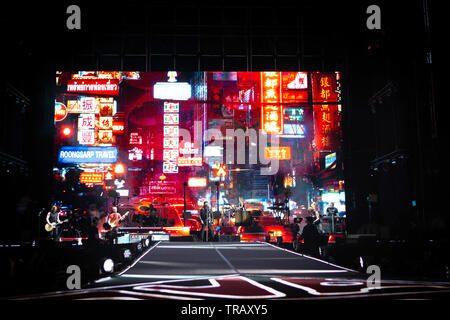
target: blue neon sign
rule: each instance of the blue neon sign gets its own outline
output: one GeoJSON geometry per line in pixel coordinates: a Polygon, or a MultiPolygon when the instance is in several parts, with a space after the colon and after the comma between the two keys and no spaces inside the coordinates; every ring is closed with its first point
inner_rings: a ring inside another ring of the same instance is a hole
{"type": "Polygon", "coordinates": [[[62,146],[59,152],[58,161],[61,163],[116,163],[118,159],[117,154],[117,147],[103,147],[81,146],[62,146]]]}

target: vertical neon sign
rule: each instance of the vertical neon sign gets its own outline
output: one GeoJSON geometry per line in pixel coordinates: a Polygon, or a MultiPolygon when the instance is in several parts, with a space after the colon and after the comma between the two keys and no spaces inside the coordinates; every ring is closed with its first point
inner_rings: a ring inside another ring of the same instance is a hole
{"type": "Polygon", "coordinates": [[[281,104],[281,72],[262,72],[261,75],[261,129],[264,134],[283,135],[283,112],[281,104]]]}
{"type": "Polygon", "coordinates": [[[177,163],[178,159],[179,139],[179,103],[168,102],[164,102],[164,112],[163,141],[163,173],[178,173],[178,167],[177,163]]]}

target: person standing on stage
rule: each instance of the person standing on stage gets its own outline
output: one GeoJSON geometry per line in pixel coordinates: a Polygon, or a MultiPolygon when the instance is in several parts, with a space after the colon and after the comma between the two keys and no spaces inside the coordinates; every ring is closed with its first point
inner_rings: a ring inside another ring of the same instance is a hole
{"type": "Polygon", "coordinates": [[[326,210],[327,216],[330,217],[331,217],[331,233],[334,234],[335,228],[335,219],[338,214],[338,209],[335,207],[333,202],[331,202],[326,210]]]}
{"type": "Polygon", "coordinates": [[[59,212],[57,206],[52,206],[51,210],[48,213],[46,218],[46,222],[50,225],[54,226],[54,227],[49,233],[49,237],[54,240],[59,236],[59,232],[61,223],[62,223],[59,217],[59,212]]]}
{"type": "Polygon", "coordinates": [[[200,210],[199,214],[201,225],[202,225],[201,230],[201,237],[202,241],[206,241],[205,240],[206,227],[208,227],[208,231],[210,234],[210,238],[209,236],[208,240],[212,240],[214,236],[213,227],[212,229],[211,220],[211,212],[208,201],[205,201],[203,206],[200,210]]]}
{"type": "Polygon", "coordinates": [[[120,213],[118,213],[117,207],[112,207],[112,213],[110,213],[107,219],[107,222],[111,227],[113,229],[118,227],[120,222],[121,221],[125,218],[125,214],[123,217],[120,213]]]}
{"type": "Polygon", "coordinates": [[[299,241],[304,240],[303,248],[303,252],[308,255],[315,257],[320,257],[319,245],[320,247],[320,235],[314,223],[314,217],[310,216],[306,218],[306,224],[303,229],[299,237],[299,241]]]}
{"type": "Polygon", "coordinates": [[[314,202],[313,202],[308,210],[308,214],[313,218],[313,224],[316,226],[319,233],[323,233],[323,229],[322,226],[320,213],[318,212],[316,203],[314,202]]]}

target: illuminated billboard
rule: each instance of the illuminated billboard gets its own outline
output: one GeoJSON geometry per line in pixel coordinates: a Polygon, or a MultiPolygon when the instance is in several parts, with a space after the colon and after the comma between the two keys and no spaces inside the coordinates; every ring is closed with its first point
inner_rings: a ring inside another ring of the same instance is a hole
{"type": "Polygon", "coordinates": [[[191,187],[206,187],[207,185],[207,179],[205,178],[190,177],[188,180],[188,186],[191,187]]]}
{"type": "Polygon", "coordinates": [[[66,106],[63,103],[57,102],[55,104],[55,111],[54,118],[55,122],[64,120],[66,117],[68,113],[66,106]]]}
{"type": "Polygon", "coordinates": [[[118,95],[119,85],[118,80],[112,79],[83,79],[81,80],[69,80],[67,86],[67,91],[69,92],[88,93],[106,95],[118,95]]]}
{"type": "Polygon", "coordinates": [[[327,168],[331,165],[336,161],[336,152],[334,152],[330,154],[325,156],[325,168],[327,168]]]}
{"type": "MultiPolygon", "coordinates": [[[[229,197],[239,185],[245,198],[250,198],[257,194],[265,198],[273,197],[274,175],[284,174],[286,187],[295,186],[296,181],[308,184],[312,177],[316,177],[319,186],[343,179],[342,170],[331,170],[337,154],[341,157],[342,127],[341,84],[338,72],[285,71],[249,72],[145,72],[137,73],[84,71],[71,73],[59,73],[55,99],[59,104],[55,108],[55,140],[55,148],[60,167],[70,170],[103,172],[108,163],[123,163],[128,169],[123,175],[131,194],[142,193],[180,192],[185,181],[196,190],[207,194],[198,195],[205,198],[215,196],[203,186],[212,186],[219,180],[229,197]],[[149,181],[157,180],[162,176],[168,184],[152,183],[149,188],[149,181]]],[[[296,199],[296,203],[307,203],[307,199],[296,199]]],[[[102,188],[88,184],[89,188],[102,188]]]]}
{"type": "Polygon", "coordinates": [[[79,146],[64,146],[59,150],[58,161],[61,163],[116,163],[118,158],[117,157],[117,147],[101,147],[79,146]]]}
{"type": "Polygon", "coordinates": [[[280,105],[281,99],[281,76],[280,72],[261,72],[261,125],[263,133],[268,134],[283,134],[283,115],[282,106],[280,105]]]}
{"type": "Polygon", "coordinates": [[[265,155],[266,159],[277,160],[287,160],[291,159],[291,151],[290,147],[265,147],[265,155]]]}
{"type": "Polygon", "coordinates": [[[103,173],[93,172],[84,172],[80,174],[80,183],[90,183],[99,184],[103,183],[103,173]]]}

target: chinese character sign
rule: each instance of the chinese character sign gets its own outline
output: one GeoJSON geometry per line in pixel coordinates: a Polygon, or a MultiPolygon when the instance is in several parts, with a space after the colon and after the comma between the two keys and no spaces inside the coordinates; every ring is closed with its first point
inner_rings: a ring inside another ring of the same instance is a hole
{"type": "Polygon", "coordinates": [[[87,130],[79,130],[78,133],[78,140],[79,144],[87,145],[91,145],[95,144],[95,130],[91,129],[87,130]]]}
{"type": "Polygon", "coordinates": [[[91,129],[95,129],[95,114],[80,114],[80,115],[78,119],[78,129],[80,130],[91,129]]]}
{"type": "Polygon", "coordinates": [[[290,147],[265,147],[265,157],[266,159],[277,160],[287,160],[291,159],[291,152],[290,147]]]}
{"type": "Polygon", "coordinates": [[[312,73],[312,94],[313,102],[318,103],[334,103],[338,102],[338,94],[336,93],[337,87],[336,74],[332,73],[312,73]]]}
{"type": "Polygon", "coordinates": [[[338,128],[339,119],[338,118],[338,105],[325,105],[313,105],[314,116],[314,120],[315,140],[316,150],[331,150],[335,149],[337,139],[336,139],[338,128]]]}
{"type": "Polygon", "coordinates": [[[164,115],[164,124],[174,125],[178,125],[179,123],[179,115],[177,114],[173,114],[167,113],[165,114],[164,115]]]}
{"type": "Polygon", "coordinates": [[[179,155],[178,152],[178,150],[174,150],[167,149],[163,150],[163,160],[166,161],[171,161],[176,162],[179,155]]]}
{"type": "Polygon", "coordinates": [[[108,130],[112,129],[113,123],[113,118],[111,117],[100,117],[99,120],[99,129],[104,130],[108,130]]]}
{"type": "Polygon", "coordinates": [[[167,113],[178,113],[179,111],[179,103],[164,102],[164,112],[167,113]]]}
{"type": "Polygon", "coordinates": [[[178,173],[178,163],[177,163],[179,154],[178,150],[179,146],[179,103],[168,102],[164,102],[164,111],[163,142],[163,173],[178,173]]]}
{"type": "Polygon", "coordinates": [[[281,103],[281,76],[280,72],[261,72],[261,103],[262,101],[261,110],[261,123],[263,134],[269,134],[279,135],[283,134],[283,113],[281,103]]]}
{"type": "Polygon", "coordinates": [[[99,143],[104,144],[110,144],[114,142],[112,130],[99,130],[98,133],[98,139],[99,143]]]}
{"type": "Polygon", "coordinates": [[[95,97],[84,97],[80,99],[80,105],[79,103],[80,108],[79,108],[81,113],[96,113],[97,102],[95,97]]]}

